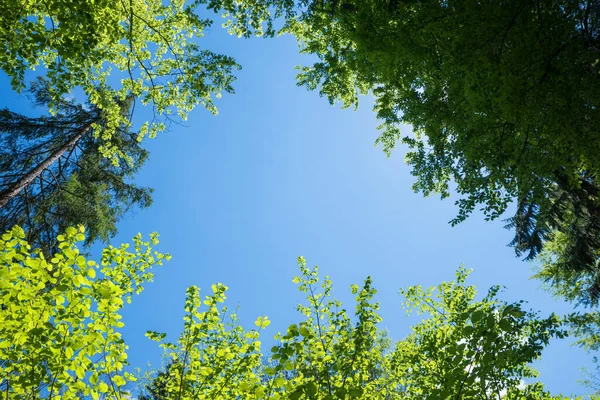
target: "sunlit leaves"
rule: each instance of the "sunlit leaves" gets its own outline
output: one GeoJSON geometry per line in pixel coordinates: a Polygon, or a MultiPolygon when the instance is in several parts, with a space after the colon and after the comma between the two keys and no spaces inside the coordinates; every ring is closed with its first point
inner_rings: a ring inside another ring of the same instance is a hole
{"type": "Polygon", "coordinates": [[[482,301],[475,301],[477,293],[474,286],[464,285],[469,271],[458,269],[456,282],[445,282],[434,288],[423,289],[419,286],[412,286],[401,292],[406,296],[408,308],[429,315],[427,319],[413,327],[413,332],[405,341],[398,344],[394,360],[395,368],[402,370],[407,392],[429,394],[437,398],[477,398],[486,393],[518,393],[522,379],[537,376],[529,364],[540,356],[542,350],[552,337],[564,337],[560,319],[554,315],[541,319],[535,313],[523,311],[521,302],[510,304],[497,300],[498,287],[492,287],[482,301]]]}
{"type": "Polygon", "coordinates": [[[33,394],[37,398],[51,398],[74,399],[82,395],[97,398],[102,393],[118,396],[121,387],[136,378],[124,371],[127,360],[127,348],[118,329],[122,326],[120,311],[126,299],[143,289],[143,284],[153,279],[151,268],[160,264],[168,256],[152,251],[151,245],[157,244],[157,235],[152,235],[150,241],[143,241],[141,235],[134,237],[134,252],[130,252],[127,245],[106,248],[100,265],[81,256],[77,243],[85,240],[84,229],[69,228],[59,238],[58,251],[50,260],[38,252],[32,252],[21,228],[16,227],[3,235],[0,244],[0,346],[0,384],[8,397],[20,398],[25,393],[33,394]]]}
{"type": "MultiPolygon", "coordinates": [[[[430,288],[412,286],[402,290],[406,308],[421,313],[425,318],[413,327],[410,334],[394,344],[379,327],[378,303],[373,300],[376,292],[369,277],[361,286],[352,285],[350,290],[355,299],[354,313],[348,313],[342,303],[332,298],[332,282],[327,276],[323,278],[300,257],[298,263],[300,272],[294,281],[307,300],[298,306],[300,320],[275,336],[275,343],[265,357],[261,349],[261,331],[272,324],[268,317],[257,317],[252,329],[245,329],[236,315],[225,306],[227,287],[219,283],[212,286],[209,295],[202,296],[199,287],[192,286],[187,289],[182,332],[177,341],[169,342],[165,334],[148,330],[147,337],[161,345],[168,361],[166,369],[150,379],[140,399],[164,398],[175,399],[395,399],[452,398],[551,399],[539,384],[523,386],[522,379],[537,376],[529,364],[538,358],[551,337],[564,338],[561,319],[553,315],[545,319],[524,309],[522,302],[506,303],[498,299],[499,287],[492,287],[483,299],[478,300],[475,288],[466,284],[468,272],[459,268],[455,280],[430,288]]],[[[145,242],[138,234],[133,241],[133,251],[126,245],[105,248],[100,265],[85,259],[75,244],[85,239],[83,228],[71,228],[61,235],[57,252],[49,261],[40,253],[32,252],[21,228],[15,227],[0,238],[0,384],[11,398],[26,398],[24,393],[34,393],[37,398],[60,398],[64,399],[118,397],[135,377],[127,371],[127,347],[118,331],[123,325],[120,312],[125,302],[153,278],[152,268],[170,257],[150,249],[159,242],[155,233],[145,242]]]]}
{"type": "Polygon", "coordinates": [[[244,330],[234,314],[228,313],[226,307],[220,304],[225,298],[225,287],[219,284],[212,287],[212,294],[201,299],[198,288],[191,286],[187,292],[183,332],[177,343],[166,343],[164,334],[148,332],[148,337],[161,343],[165,349],[168,362],[167,368],[149,380],[143,400],[163,398],[186,399],[221,398],[272,399],[482,399],[554,399],[538,384],[524,386],[521,379],[535,377],[536,373],[529,364],[540,356],[541,351],[551,337],[564,337],[559,318],[552,316],[544,319],[522,309],[522,302],[510,304],[497,300],[498,287],[491,288],[487,296],[478,301],[476,288],[466,285],[468,271],[459,268],[455,281],[424,289],[416,285],[403,290],[406,308],[424,314],[427,318],[413,327],[410,335],[393,346],[385,333],[377,326],[381,319],[377,313],[378,304],[372,300],[376,292],[368,277],[362,286],[352,285],[351,291],[355,298],[355,311],[352,316],[331,295],[332,285],[328,277],[321,279],[316,268],[307,268],[305,259],[301,257],[297,261],[301,273],[293,279],[299,290],[306,295],[306,302],[297,306],[302,319],[277,335],[268,356],[263,356],[258,345],[259,331],[271,322],[264,316],[255,321],[256,330],[244,330]]]}
{"type": "Polygon", "coordinates": [[[185,305],[184,330],[176,343],[165,342],[166,335],[150,331],[146,334],[150,339],[160,342],[170,362],[163,390],[170,394],[168,398],[191,399],[216,398],[235,398],[239,396],[246,398],[256,398],[251,394],[260,385],[260,379],[256,372],[261,362],[259,331],[271,322],[265,317],[258,318],[256,322],[257,330],[246,331],[240,326],[235,313],[229,313],[227,307],[222,304],[226,298],[226,286],[219,284],[212,286],[212,294],[202,298],[199,289],[194,286],[188,288],[185,305]]]}
{"type": "Polygon", "coordinates": [[[75,1],[51,0],[44,2],[1,2],[0,7],[0,45],[3,50],[0,59],[0,68],[10,77],[13,88],[19,90],[25,88],[25,72],[40,66],[44,67],[55,100],[77,88],[82,88],[91,103],[103,111],[107,121],[101,127],[94,125],[95,134],[102,136],[101,153],[115,160],[122,157],[119,147],[112,139],[113,132],[121,123],[128,123],[128,115],[122,115],[114,100],[123,100],[131,94],[154,109],[155,118],[142,126],[138,137],[153,136],[165,128],[165,119],[171,119],[172,114],[184,119],[194,107],[201,106],[216,114],[213,97],[219,97],[222,92],[232,92],[233,71],[240,68],[232,58],[201,48],[197,41],[214,22],[209,18],[203,18],[198,15],[207,12],[202,8],[207,2],[210,9],[219,9],[223,6],[232,19],[228,24],[233,33],[247,35],[252,30],[261,35],[263,22],[270,19],[268,6],[259,6],[261,2],[243,3],[194,1],[189,3],[182,0],[75,1]]]}

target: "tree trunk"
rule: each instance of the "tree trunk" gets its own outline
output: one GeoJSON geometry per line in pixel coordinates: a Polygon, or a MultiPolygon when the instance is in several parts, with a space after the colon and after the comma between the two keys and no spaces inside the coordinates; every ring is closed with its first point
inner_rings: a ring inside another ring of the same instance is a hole
{"type": "Polygon", "coordinates": [[[0,208],[4,207],[9,201],[17,195],[25,188],[45,170],[58,160],[65,152],[71,148],[91,129],[91,125],[89,124],[79,130],[81,131],[61,147],[52,153],[38,165],[9,186],[8,188],[0,192],[0,208]]]}

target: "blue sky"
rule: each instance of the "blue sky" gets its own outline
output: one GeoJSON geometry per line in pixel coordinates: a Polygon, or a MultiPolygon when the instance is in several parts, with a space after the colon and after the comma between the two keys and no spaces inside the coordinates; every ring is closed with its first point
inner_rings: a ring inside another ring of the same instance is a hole
{"type": "MultiPolygon", "coordinates": [[[[130,347],[130,361],[133,366],[160,365],[160,349],[143,336],[147,329],[167,333],[174,340],[181,330],[185,289],[193,284],[209,291],[212,283],[221,282],[229,286],[228,305],[241,305],[239,314],[245,326],[251,327],[256,316],[267,315],[273,321],[262,340],[267,344],[272,336],[300,318],[294,308],[302,299],[291,280],[296,273],[296,257],[301,255],[333,279],[334,295],[352,309],[349,285],[372,275],[383,318],[382,327],[388,329],[393,339],[402,339],[416,319],[405,317],[397,289],[415,284],[427,286],[454,278],[454,270],[462,264],[475,270],[470,279],[483,294],[493,284],[508,286],[502,297],[510,301],[527,300],[531,308],[547,313],[567,313],[571,308],[540,290],[538,282],[529,280],[532,266],[515,258],[513,250],[505,245],[512,239],[501,221],[485,222],[478,214],[453,229],[448,223],[457,211],[452,199],[426,198],[411,191],[412,177],[403,161],[404,149],[400,148],[389,158],[373,145],[378,133],[370,99],[364,98],[358,111],[333,107],[315,93],[296,87],[294,66],[311,59],[299,56],[293,38],[243,40],[226,36],[215,29],[203,43],[210,48],[234,56],[243,67],[235,84],[236,94],[218,99],[219,116],[213,116],[205,110],[195,109],[186,123],[145,142],[152,155],[136,181],[155,188],[153,207],[133,213],[119,224],[119,235],[111,242],[117,245],[138,233],[160,232],[160,250],[172,253],[174,259],[156,272],[155,281],[124,310],[124,336],[130,347]]],[[[575,382],[583,377],[578,368],[590,364],[591,356],[565,343],[552,343],[537,366],[548,389],[556,392],[581,394],[587,391],[575,382]]],[[[5,76],[0,81],[5,104],[27,110],[27,101],[11,92],[5,76]]]]}

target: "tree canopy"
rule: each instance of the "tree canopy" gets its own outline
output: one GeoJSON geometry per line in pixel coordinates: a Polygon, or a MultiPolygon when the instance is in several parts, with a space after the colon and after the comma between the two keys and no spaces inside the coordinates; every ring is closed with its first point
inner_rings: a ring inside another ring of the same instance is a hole
{"type": "MultiPolygon", "coordinates": [[[[351,289],[356,301],[354,315],[331,296],[332,282],[328,277],[320,279],[317,267],[309,269],[301,256],[298,260],[300,275],[293,280],[307,297],[305,303],[298,305],[301,320],[275,336],[275,345],[263,356],[259,333],[272,322],[266,317],[257,318],[253,329],[244,329],[236,314],[225,305],[227,287],[222,284],[213,284],[211,294],[201,297],[199,288],[192,286],[187,289],[183,330],[177,342],[167,342],[165,334],[149,331],[146,336],[159,342],[169,362],[167,369],[155,377],[142,398],[195,399],[209,398],[378,399],[458,398],[465,399],[552,399],[539,383],[524,385],[522,379],[537,376],[530,363],[539,357],[551,338],[565,337],[561,319],[554,315],[544,317],[523,309],[522,302],[506,303],[497,298],[499,288],[493,287],[483,299],[476,301],[477,290],[465,283],[469,272],[461,268],[456,272],[456,280],[425,289],[415,285],[402,291],[407,309],[428,315],[406,337],[393,345],[378,325],[381,320],[371,279],[367,278],[362,286],[352,285],[351,289]]],[[[0,349],[0,386],[9,398],[91,398],[124,396],[126,383],[138,379],[127,371],[127,347],[118,331],[123,325],[119,310],[153,278],[152,268],[170,257],[151,250],[158,242],[155,234],[146,242],[136,235],[132,252],[127,245],[105,248],[100,264],[88,260],[80,254],[76,243],[84,240],[83,229],[70,228],[57,238],[59,251],[50,259],[31,249],[19,227],[15,227],[0,238],[0,349]]]]}
{"type": "Polygon", "coordinates": [[[97,399],[103,393],[119,393],[122,386],[136,378],[123,368],[127,363],[126,346],[119,331],[122,326],[120,311],[125,303],[130,302],[132,296],[141,292],[144,284],[153,279],[152,268],[170,256],[153,251],[152,246],[158,243],[156,234],[152,234],[149,241],[143,241],[141,235],[135,236],[133,252],[126,245],[105,248],[101,262],[88,261],[81,253],[76,243],[85,240],[83,228],[77,229],[71,227],[57,237],[58,251],[50,258],[32,249],[24,238],[26,234],[17,225],[12,230],[3,234],[0,243],[0,383],[3,395],[10,399],[59,398],[68,399],[91,398],[97,399]]]}
{"type": "Polygon", "coordinates": [[[106,121],[101,138],[104,142],[100,149],[104,156],[115,159],[123,157],[123,152],[112,135],[119,125],[126,122],[114,100],[124,100],[131,95],[155,109],[155,119],[145,123],[139,133],[140,137],[153,136],[165,127],[164,118],[170,119],[173,113],[184,119],[188,112],[199,105],[216,114],[214,97],[219,97],[222,92],[233,92],[233,71],[240,67],[232,58],[200,47],[198,40],[213,23],[213,19],[200,17],[198,9],[209,15],[213,11],[222,11],[230,16],[229,31],[241,35],[272,33],[270,25],[263,26],[263,21],[270,16],[269,11],[260,1],[242,2],[198,0],[190,2],[183,1],[143,0],[78,2],[50,0],[43,2],[1,2],[0,7],[0,67],[10,78],[14,89],[21,90],[26,87],[26,72],[41,65],[48,80],[53,106],[64,95],[76,88],[82,88],[90,103],[103,111],[106,121]]]}
{"type": "Polygon", "coordinates": [[[408,310],[426,314],[427,318],[412,328],[408,337],[393,344],[379,327],[378,304],[373,299],[376,292],[369,277],[362,286],[352,285],[351,289],[356,301],[354,316],[348,312],[342,303],[331,297],[332,283],[327,277],[320,279],[317,268],[307,268],[304,258],[299,258],[300,275],[293,279],[299,290],[307,295],[306,303],[297,306],[303,319],[275,337],[276,343],[262,362],[255,344],[260,330],[271,323],[266,317],[259,317],[256,322],[257,329],[248,331],[241,328],[235,314],[229,314],[226,306],[218,306],[225,301],[225,286],[215,285],[202,303],[197,287],[188,289],[184,331],[176,343],[166,342],[164,333],[148,332],[149,337],[160,342],[166,353],[167,367],[151,379],[142,398],[156,400],[163,398],[212,398],[369,399],[420,399],[424,398],[497,399],[562,399],[562,396],[552,396],[538,383],[524,385],[522,379],[535,377],[537,372],[528,364],[538,357],[551,337],[563,338],[565,334],[560,318],[554,315],[542,319],[537,313],[524,311],[521,302],[505,303],[497,298],[499,287],[491,288],[484,300],[476,301],[476,288],[465,284],[470,271],[462,269],[457,271],[456,280],[428,288],[413,286],[401,291],[406,299],[404,305],[408,310]]]}
{"type": "Polygon", "coordinates": [[[546,392],[533,366],[551,340],[575,335],[577,344],[590,351],[600,350],[600,141],[600,1],[449,0],[170,0],[0,1],[0,67],[16,91],[24,90],[37,67],[40,71],[30,87],[33,103],[49,112],[36,117],[5,108],[0,111],[0,331],[0,396],[9,399],[110,399],[136,395],[140,400],[179,399],[493,399],[566,399],[546,392]],[[146,242],[139,233],[130,245],[106,246],[98,263],[83,253],[83,246],[115,236],[118,221],[133,207],[150,206],[152,189],[137,186],[132,180],[149,155],[140,143],[200,106],[216,114],[214,99],[233,90],[234,72],[240,67],[232,57],[203,48],[201,38],[214,21],[213,14],[222,14],[224,28],[236,36],[273,36],[278,31],[295,35],[303,53],[317,56],[314,65],[299,67],[298,83],[345,107],[357,107],[360,95],[373,94],[381,131],[377,142],[389,156],[399,141],[406,145],[417,191],[446,197],[458,192],[458,215],[450,223],[458,224],[479,208],[487,220],[499,218],[515,203],[515,212],[505,224],[516,232],[512,243],[518,256],[541,261],[538,275],[553,293],[584,308],[565,316],[545,315],[526,309],[523,301],[504,302],[496,285],[482,296],[467,281],[470,272],[460,267],[454,280],[428,288],[413,286],[401,290],[406,310],[424,315],[401,340],[393,340],[382,327],[372,278],[350,288],[355,301],[353,313],[332,296],[332,281],[298,258],[299,275],[292,280],[307,299],[296,307],[300,318],[271,340],[268,352],[261,345],[270,318],[260,315],[249,329],[226,304],[228,286],[217,282],[204,297],[197,286],[187,287],[183,328],[177,340],[151,330],[146,335],[164,350],[165,366],[142,377],[131,372],[122,333],[122,308],[153,279],[152,269],[171,257],[152,249],[159,242],[154,232],[146,242]],[[153,116],[138,127],[131,122],[137,100],[152,109],[153,116]],[[400,124],[411,124],[414,133],[403,137],[400,124]],[[140,381],[140,393],[133,393],[134,382],[140,381]]]}
{"type": "Polygon", "coordinates": [[[47,2],[3,2],[0,6],[0,68],[10,77],[13,88],[19,91],[26,87],[27,71],[43,66],[42,75],[31,86],[35,104],[49,109],[53,115],[33,118],[4,109],[0,116],[0,229],[5,230],[16,224],[23,226],[31,243],[49,251],[56,235],[67,227],[82,224],[87,227],[89,244],[99,238],[105,241],[116,233],[116,222],[133,206],[147,207],[151,201],[149,189],[138,187],[130,182],[132,175],[140,169],[148,154],[138,143],[146,136],[154,137],[176,113],[182,120],[198,104],[216,114],[213,98],[232,91],[233,71],[240,67],[231,57],[214,53],[199,46],[198,40],[213,22],[211,18],[201,18],[199,14],[223,13],[227,20],[225,24],[231,33],[241,36],[273,34],[271,10],[259,1],[238,2],[198,0],[193,2],[152,0],[106,1],[75,3],[51,0],[47,2]],[[153,108],[154,118],[138,127],[131,126],[136,99],[153,108]],[[73,98],[76,89],[82,89],[86,100],[79,106],[73,98]]]}
{"type": "MultiPolygon", "coordinates": [[[[417,180],[413,187],[426,195],[438,192],[443,198],[455,191],[462,197],[456,202],[460,210],[452,223],[458,223],[479,207],[489,220],[501,216],[513,201],[517,201],[517,212],[507,223],[516,230],[514,245],[518,253],[534,258],[556,231],[571,236],[571,242],[562,257],[564,268],[582,271],[594,270],[600,244],[598,240],[599,213],[597,176],[600,171],[598,128],[600,120],[600,4],[596,1],[545,2],[527,1],[459,1],[333,0],[299,3],[300,12],[289,20],[284,31],[296,35],[303,52],[317,56],[318,62],[300,69],[299,84],[318,91],[332,103],[340,101],[346,106],[357,106],[359,94],[373,93],[376,103],[375,110],[382,123],[378,142],[389,155],[399,140],[408,145],[407,159],[417,180]],[[400,131],[401,123],[411,124],[415,133],[404,138],[400,131]]],[[[591,295],[597,296],[599,282],[594,282],[591,295]]]]}
{"type": "MultiPolygon", "coordinates": [[[[18,224],[24,228],[28,242],[48,254],[55,252],[56,236],[70,226],[84,225],[88,231],[87,244],[99,239],[106,241],[116,233],[116,224],[124,214],[136,206],[143,208],[151,203],[151,189],[138,187],[131,182],[133,176],[142,166],[149,153],[140,146],[136,133],[131,131],[128,125],[121,124],[113,130],[111,142],[118,144],[121,154],[128,159],[115,164],[102,155],[102,132],[107,123],[104,112],[93,104],[81,105],[72,100],[55,100],[55,114],[51,116],[29,117],[6,109],[0,110],[0,230],[5,231],[18,224]]],[[[30,89],[35,105],[46,107],[53,99],[46,81],[39,78],[30,89]]],[[[131,96],[125,101],[116,103],[124,116],[131,111],[131,96]]]]}

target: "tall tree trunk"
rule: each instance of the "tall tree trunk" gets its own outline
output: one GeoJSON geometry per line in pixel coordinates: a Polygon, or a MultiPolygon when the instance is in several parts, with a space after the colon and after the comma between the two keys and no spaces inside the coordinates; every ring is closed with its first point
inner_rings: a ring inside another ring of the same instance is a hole
{"type": "Polygon", "coordinates": [[[65,152],[77,144],[77,143],[91,128],[91,124],[88,124],[81,129],[79,133],[72,138],[61,147],[52,153],[44,160],[34,168],[28,172],[19,179],[13,183],[6,189],[0,192],[0,208],[4,207],[9,201],[17,195],[25,188],[45,170],[58,160],[65,152]]]}

